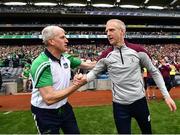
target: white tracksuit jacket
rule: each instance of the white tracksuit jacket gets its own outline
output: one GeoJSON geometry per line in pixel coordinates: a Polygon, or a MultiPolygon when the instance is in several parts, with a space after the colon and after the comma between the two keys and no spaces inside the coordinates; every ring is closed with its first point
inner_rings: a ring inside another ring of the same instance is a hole
{"type": "Polygon", "coordinates": [[[151,74],[158,87],[161,91],[161,92],[164,97],[165,98],[170,96],[165,86],[165,84],[161,74],[157,68],[152,64],[151,60],[147,54],[143,52],[136,52],[136,51],[129,48],[125,45],[124,44],[121,48],[117,48],[115,47],[113,51],[108,54],[106,58],[99,60],[95,67],[87,74],[87,81],[89,82],[95,79],[99,73],[107,69],[111,82],[113,98],[113,101],[117,103],[124,104],[130,104],[134,102],[139,99],[143,98],[145,95],[145,93],[143,79],[141,71],[141,67],[146,67],[147,69],[151,74]]]}

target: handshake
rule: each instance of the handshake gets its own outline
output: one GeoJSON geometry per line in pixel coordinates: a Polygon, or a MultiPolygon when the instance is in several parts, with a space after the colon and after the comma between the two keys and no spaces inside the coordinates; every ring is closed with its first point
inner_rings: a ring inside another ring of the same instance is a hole
{"type": "Polygon", "coordinates": [[[73,79],[73,85],[79,86],[80,87],[87,83],[87,78],[86,74],[78,73],[80,74],[76,74],[73,79]]]}

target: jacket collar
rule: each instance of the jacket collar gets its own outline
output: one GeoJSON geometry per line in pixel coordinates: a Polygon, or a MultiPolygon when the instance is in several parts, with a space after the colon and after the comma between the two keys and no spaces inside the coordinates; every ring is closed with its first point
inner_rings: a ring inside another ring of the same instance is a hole
{"type": "Polygon", "coordinates": [[[115,46],[114,49],[120,49],[128,47],[124,44],[118,47],[115,46]]]}

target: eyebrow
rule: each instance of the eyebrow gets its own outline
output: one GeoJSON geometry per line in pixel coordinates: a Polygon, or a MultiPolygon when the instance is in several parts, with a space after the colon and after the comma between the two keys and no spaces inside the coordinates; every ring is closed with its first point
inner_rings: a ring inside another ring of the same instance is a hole
{"type": "Polygon", "coordinates": [[[105,32],[107,32],[109,30],[115,30],[115,28],[108,28],[110,29],[106,29],[105,32]]]}
{"type": "Polygon", "coordinates": [[[66,38],[66,35],[62,35],[62,36],[59,37],[61,38],[66,38]]]}

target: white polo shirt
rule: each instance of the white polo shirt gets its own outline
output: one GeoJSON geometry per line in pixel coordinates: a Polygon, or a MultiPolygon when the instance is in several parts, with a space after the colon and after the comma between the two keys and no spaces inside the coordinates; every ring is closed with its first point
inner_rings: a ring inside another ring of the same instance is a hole
{"type": "Polygon", "coordinates": [[[31,99],[31,104],[36,107],[41,108],[52,109],[56,109],[60,107],[65,104],[66,104],[67,100],[67,98],[64,99],[51,105],[47,105],[44,101],[42,97],[38,88],[44,87],[47,86],[51,86],[56,90],[61,90],[66,88],[69,87],[71,74],[70,69],[70,62],[66,57],[62,56],[61,55],[60,60],[56,58],[47,50],[44,51],[46,52],[41,53],[33,62],[31,68],[31,72],[30,72],[32,80],[33,86],[32,94],[31,99]]]}

